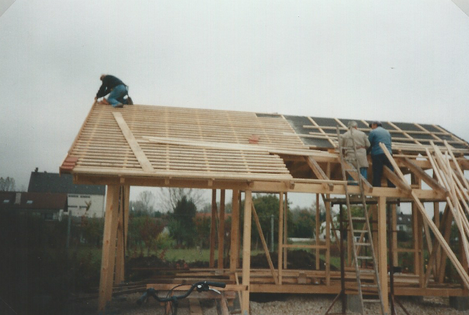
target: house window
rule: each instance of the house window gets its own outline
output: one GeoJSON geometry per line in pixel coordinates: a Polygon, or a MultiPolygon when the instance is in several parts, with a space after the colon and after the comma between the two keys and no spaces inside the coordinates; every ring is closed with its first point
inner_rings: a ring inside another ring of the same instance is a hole
{"type": "Polygon", "coordinates": [[[28,205],[33,204],[33,200],[27,200],[26,204],[30,204],[28,205]]]}
{"type": "Polygon", "coordinates": [[[10,200],[6,199],[2,202],[5,204],[9,203],[9,201],[10,200]]]}
{"type": "Polygon", "coordinates": [[[73,194],[69,195],[69,197],[74,198],[78,198],[78,195],[71,195],[73,194]]]}

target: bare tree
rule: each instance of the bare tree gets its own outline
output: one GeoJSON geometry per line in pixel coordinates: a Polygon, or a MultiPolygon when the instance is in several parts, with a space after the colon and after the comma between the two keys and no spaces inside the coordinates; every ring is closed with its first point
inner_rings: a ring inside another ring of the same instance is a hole
{"type": "Polygon", "coordinates": [[[142,191],[138,196],[136,201],[130,201],[130,208],[135,211],[150,214],[155,211],[154,210],[154,201],[155,197],[153,193],[151,191],[145,190],[147,191],[142,191]]]}
{"type": "Polygon", "coordinates": [[[203,197],[204,191],[199,189],[185,188],[161,188],[158,193],[159,202],[163,211],[170,212],[174,210],[179,201],[181,201],[185,196],[187,200],[191,200],[195,204],[197,208],[202,208],[205,202],[204,195],[203,197]]]}
{"type": "Polygon", "coordinates": [[[15,189],[15,179],[11,177],[5,177],[7,178],[0,177],[0,191],[14,191],[15,189]]]}

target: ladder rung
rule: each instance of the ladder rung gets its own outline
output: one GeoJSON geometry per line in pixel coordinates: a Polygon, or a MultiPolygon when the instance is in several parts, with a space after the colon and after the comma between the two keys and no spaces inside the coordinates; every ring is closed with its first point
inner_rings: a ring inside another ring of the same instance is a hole
{"type": "Polygon", "coordinates": [[[359,269],[359,272],[363,274],[373,274],[375,273],[374,270],[370,269],[359,269]]]}
{"type": "Polygon", "coordinates": [[[376,288],[379,286],[376,284],[362,284],[361,287],[372,288],[376,288]]]}
{"type": "Polygon", "coordinates": [[[368,230],[355,230],[352,232],[357,233],[368,233],[368,230]]]}
{"type": "Polygon", "coordinates": [[[366,218],[364,217],[353,217],[350,219],[354,220],[359,221],[366,221],[366,218]]]}
{"type": "Polygon", "coordinates": [[[371,244],[369,243],[355,243],[356,246],[371,246],[371,244]]]}
{"type": "Polygon", "coordinates": [[[380,299],[363,299],[363,302],[366,303],[381,303],[380,299]]]}
{"type": "Polygon", "coordinates": [[[357,256],[358,259],[368,260],[369,259],[373,259],[373,257],[371,256],[357,256]]]}

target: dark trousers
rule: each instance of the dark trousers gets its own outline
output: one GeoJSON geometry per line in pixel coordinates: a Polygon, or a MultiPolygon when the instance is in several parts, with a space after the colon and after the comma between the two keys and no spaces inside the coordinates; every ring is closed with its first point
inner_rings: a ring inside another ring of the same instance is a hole
{"type": "MultiPolygon", "coordinates": [[[[392,165],[384,153],[383,154],[373,155],[371,155],[372,159],[373,183],[372,181],[372,183],[374,187],[381,187],[381,180],[383,172],[383,166],[387,166],[391,171],[395,171],[394,170],[392,165]]],[[[388,179],[388,187],[395,187],[395,185],[391,183],[388,179]]]]}

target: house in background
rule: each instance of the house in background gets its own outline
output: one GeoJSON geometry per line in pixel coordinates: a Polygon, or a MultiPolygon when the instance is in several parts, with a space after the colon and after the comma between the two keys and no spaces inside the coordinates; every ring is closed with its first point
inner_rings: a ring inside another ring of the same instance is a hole
{"type": "Polygon", "coordinates": [[[412,215],[408,214],[398,213],[397,216],[397,231],[411,232],[412,228],[412,215]]]}
{"type": "Polygon", "coordinates": [[[46,193],[24,192],[0,192],[0,211],[4,212],[13,211],[17,214],[24,214],[39,217],[47,221],[52,221],[61,220],[63,212],[67,210],[67,194],[63,193],[46,193]]]}
{"type": "Polygon", "coordinates": [[[41,172],[37,169],[31,173],[28,189],[28,192],[43,193],[60,193],[68,195],[67,196],[68,209],[64,210],[73,216],[100,217],[104,217],[105,191],[105,185],[77,185],[73,183],[72,175],[68,174],[64,174],[41,172]]]}

